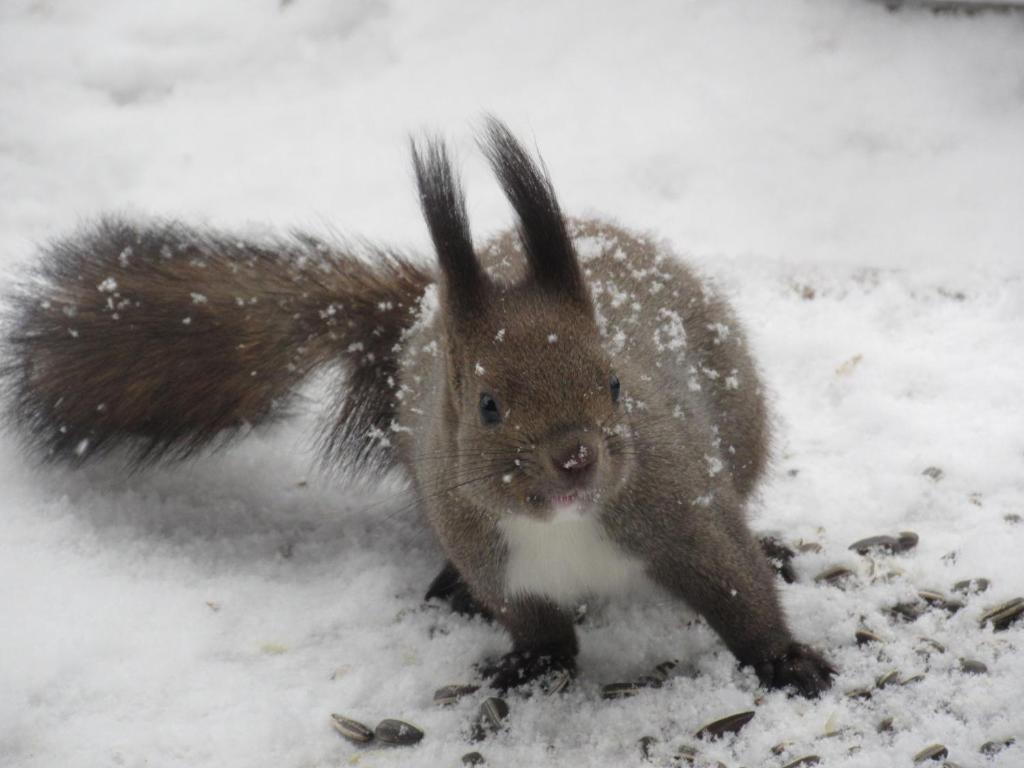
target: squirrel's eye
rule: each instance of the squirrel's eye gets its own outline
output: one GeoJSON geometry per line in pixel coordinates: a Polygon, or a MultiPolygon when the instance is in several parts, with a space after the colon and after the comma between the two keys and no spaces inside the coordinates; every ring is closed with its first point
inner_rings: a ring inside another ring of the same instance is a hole
{"type": "Polygon", "coordinates": [[[618,403],[620,392],[620,381],[616,375],[612,374],[610,378],[609,387],[613,403],[618,403]]]}
{"type": "Polygon", "coordinates": [[[485,393],[480,396],[479,408],[481,420],[484,425],[494,425],[500,423],[502,419],[496,400],[490,395],[485,393]]]}

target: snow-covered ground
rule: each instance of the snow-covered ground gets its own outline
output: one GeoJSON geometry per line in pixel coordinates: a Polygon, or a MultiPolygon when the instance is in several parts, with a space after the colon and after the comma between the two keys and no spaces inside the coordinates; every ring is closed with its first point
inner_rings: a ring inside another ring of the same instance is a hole
{"type": "Polygon", "coordinates": [[[922,747],[941,741],[959,766],[1024,766],[1024,625],[996,634],[976,622],[984,607],[1024,593],[1024,526],[1006,520],[1024,507],[1024,18],[1004,15],[940,16],[854,0],[537,3],[391,0],[248,0],[152,2],[133,0],[7,0],[0,7],[0,257],[5,285],[42,240],[102,211],[128,209],[236,228],[333,228],[424,250],[426,242],[408,167],[407,136],[426,127],[451,135],[461,154],[475,230],[482,235],[509,222],[508,211],[472,142],[481,113],[492,110],[541,146],[567,211],[604,213],[665,237],[733,294],[774,393],[778,460],[752,515],[756,528],[823,545],[795,561],[801,579],[782,593],[796,629],[842,668],[834,691],[817,703],[760,692],[707,629],[672,602],[604,606],[582,628],[581,679],[565,697],[513,699],[510,730],[473,747],[465,741],[478,696],[441,710],[430,703],[434,688],[468,678],[471,662],[506,645],[498,629],[422,604],[421,595],[441,561],[429,532],[408,512],[400,485],[360,485],[318,472],[310,448],[316,402],[296,422],[190,464],[128,476],[113,462],[74,472],[33,467],[8,435],[0,445],[0,763],[14,766],[452,766],[475,748],[494,766],[640,764],[639,737],[656,736],[655,761],[665,760],[707,721],[758,705],[756,718],[737,736],[701,748],[728,766],[779,766],[811,752],[830,766],[907,766],[922,747]],[[416,749],[359,750],[330,730],[330,711],[367,721],[396,716],[421,726],[428,736],[416,749]],[[981,576],[993,585],[951,618],[935,610],[908,626],[890,623],[879,612],[923,587],[947,591],[959,579],[981,576]],[[872,582],[869,561],[846,550],[861,536],[910,529],[921,535],[916,551],[874,563],[892,580],[872,582]],[[624,702],[600,700],[601,684],[633,678],[669,657],[684,661],[671,683],[624,702]],[[923,681],[879,690],[867,701],[844,696],[893,668],[923,681]],[[814,584],[813,576],[834,563],[858,570],[859,586],[846,590],[814,584]],[[852,636],[861,623],[885,638],[883,645],[857,647],[852,636]],[[983,741],[1018,739],[994,760],[978,754],[983,741]],[[987,675],[960,673],[959,658],[983,660],[987,675]],[[943,653],[918,653],[923,635],[943,643],[943,653]],[[875,732],[888,715],[894,730],[875,732]]]}

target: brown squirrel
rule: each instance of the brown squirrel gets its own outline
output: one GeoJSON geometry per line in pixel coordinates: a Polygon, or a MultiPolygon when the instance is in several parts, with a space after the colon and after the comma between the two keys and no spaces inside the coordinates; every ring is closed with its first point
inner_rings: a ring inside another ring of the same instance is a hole
{"type": "Polygon", "coordinates": [[[498,690],[514,687],[563,669],[574,674],[577,643],[571,607],[588,594],[612,594],[637,581],[655,583],[696,609],[765,684],[813,696],[830,686],[835,669],[818,654],[793,639],[778,601],[772,569],[748,529],[743,509],[766,465],[769,437],[763,391],[741,329],[726,303],[662,246],[605,221],[563,218],[546,170],[498,120],[490,119],[480,142],[518,218],[518,227],[474,248],[460,183],[440,139],[411,147],[422,208],[436,252],[438,274],[382,247],[361,255],[304,234],[260,243],[172,223],[134,224],[112,218],[48,247],[31,279],[12,300],[3,371],[15,424],[47,458],[79,462],[119,447],[134,465],[185,457],[285,412],[299,384],[317,370],[335,367],[345,380],[321,439],[325,457],[352,469],[401,467],[449,560],[430,593],[473,601],[509,630],[513,650],[481,671],[498,690]]]}

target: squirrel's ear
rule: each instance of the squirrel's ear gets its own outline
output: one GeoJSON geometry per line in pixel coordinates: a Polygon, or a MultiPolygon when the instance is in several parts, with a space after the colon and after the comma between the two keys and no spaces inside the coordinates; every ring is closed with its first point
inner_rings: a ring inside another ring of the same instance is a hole
{"type": "Polygon", "coordinates": [[[422,148],[411,139],[411,150],[422,210],[436,251],[442,274],[442,297],[447,307],[457,316],[470,315],[480,308],[485,300],[487,279],[474,253],[464,198],[460,183],[452,167],[444,142],[437,138],[428,138],[422,148]]]}
{"type": "Polygon", "coordinates": [[[540,158],[536,162],[514,136],[505,124],[492,116],[488,116],[484,133],[479,142],[519,220],[519,233],[535,282],[544,289],[570,298],[589,310],[591,306],[588,290],[546,168],[540,158]]]}

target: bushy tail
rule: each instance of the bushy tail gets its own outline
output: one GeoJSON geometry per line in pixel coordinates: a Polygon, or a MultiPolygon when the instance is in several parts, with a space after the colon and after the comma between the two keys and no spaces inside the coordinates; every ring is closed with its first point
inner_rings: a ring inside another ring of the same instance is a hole
{"type": "Polygon", "coordinates": [[[300,235],[259,243],[167,222],[137,225],[118,219],[107,219],[45,249],[40,266],[10,299],[1,376],[9,392],[12,420],[31,444],[51,458],[77,462],[121,446],[136,465],[164,458],[183,458],[246,427],[264,423],[285,411],[301,381],[318,369],[342,363],[348,383],[322,439],[329,457],[355,462],[389,458],[376,452],[373,434],[390,426],[394,413],[393,392],[387,381],[396,371],[395,350],[404,329],[413,322],[419,301],[432,276],[393,253],[371,250],[364,261],[334,245],[300,235]]]}

